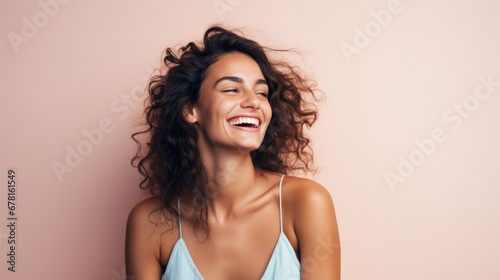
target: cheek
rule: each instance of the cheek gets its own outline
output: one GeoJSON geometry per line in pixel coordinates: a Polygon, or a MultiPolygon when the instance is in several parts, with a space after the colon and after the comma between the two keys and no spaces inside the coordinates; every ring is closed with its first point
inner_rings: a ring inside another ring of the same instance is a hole
{"type": "Polygon", "coordinates": [[[263,108],[263,112],[267,120],[270,121],[270,120],[272,116],[272,109],[270,104],[268,102],[263,108]]]}
{"type": "Polygon", "coordinates": [[[226,121],[226,113],[228,109],[228,105],[223,103],[215,101],[211,103],[209,107],[204,111],[204,115],[205,123],[206,125],[214,128],[218,127],[226,121]]]}

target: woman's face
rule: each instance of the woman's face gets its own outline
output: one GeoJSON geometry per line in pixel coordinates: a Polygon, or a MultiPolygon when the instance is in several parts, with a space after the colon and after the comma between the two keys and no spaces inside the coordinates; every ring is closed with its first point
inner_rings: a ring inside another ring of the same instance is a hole
{"type": "Polygon", "coordinates": [[[261,144],[272,115],[271,107],[268,101],[268,86],[258,64],[250,56],[237,52],[223,55],[207,69],[205,78],[201,85],[199,102],[191,109],[188,119],[197,123],[200,145],[206,144],[207,148],[214,147],[237,148],[238,150],[247,152],[257,149],[261,144]]]}

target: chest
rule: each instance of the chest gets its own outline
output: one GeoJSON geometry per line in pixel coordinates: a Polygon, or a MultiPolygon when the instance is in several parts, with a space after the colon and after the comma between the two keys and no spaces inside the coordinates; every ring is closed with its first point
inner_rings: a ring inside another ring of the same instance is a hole
{"type": "Polygon", "coordinates": [[[184,221],[182,224],[182,254],[187,255],[188,262],[192,262],[198,271],[205,280],[216,279],[220,280],[229,279],[260,279],[268,266],[272,255],[276,248],[280,235],[279,211],[270,211],[267,213],[255,213],[247,217],[243,217],[229,221],[223,224],[218,224],[214,223],[210,224],[210,236],[206,240],[203,235],[195,235],[190,224],[184,221]]]}

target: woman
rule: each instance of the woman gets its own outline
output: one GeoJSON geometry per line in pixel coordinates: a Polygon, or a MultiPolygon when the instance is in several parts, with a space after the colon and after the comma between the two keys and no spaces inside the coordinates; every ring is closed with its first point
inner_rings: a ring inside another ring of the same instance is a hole
{"type": "Polygon", "coordinates": [[[148,129],[132,135],[139,145],[138,154],[133,161],[145,177],[140,187],[149,190],[152,196],[137,204],[131,211],[127,224],[126,255],[127,275],[136,280],[161,279],[317,279],[340,279],[340,246],[334,207],[328,191],[316,182],[306,179],[283,175],[296,170],[309,171],[313,160],[308,138],[303,133],[304,126],[310,127],[316,119],[317,111],[304,100],[315,95],[314,84],[302,78],[294,68],[283,62],[270,62],[263,47],[255,42],[218,26],[207,29],[202,44],[190,43],[180,49],[178,55],[168,47],[164,61],[168,72],[153,77],[148,89],[150,95],[146,115],[148,129]],[[143,154],[137,138],[140,134],[147,136],[148,145],[143,154]]]}

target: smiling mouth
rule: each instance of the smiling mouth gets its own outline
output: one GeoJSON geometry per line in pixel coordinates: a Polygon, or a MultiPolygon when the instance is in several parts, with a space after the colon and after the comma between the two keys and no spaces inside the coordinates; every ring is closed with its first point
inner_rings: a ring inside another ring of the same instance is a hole
{"type": "Polygon", "coordinates": [[[258,128],[260,124],[260,123],[259,119],[250,117],[239,117],[235,118],[228,120],[229,124],[230,124],[234,126],[243,127],[258,128]]]}

